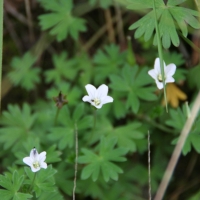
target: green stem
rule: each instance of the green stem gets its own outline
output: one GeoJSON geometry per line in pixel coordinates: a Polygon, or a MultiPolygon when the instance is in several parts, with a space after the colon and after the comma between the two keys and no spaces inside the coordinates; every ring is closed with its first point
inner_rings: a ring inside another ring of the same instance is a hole
{"type": "Polygon", "coordinates": [[[157,123],[153,121],[148,117],[144,117],[143,119],[150,124],[155,127],[165,132],[172,134],[176,134],[179,133],[174,130],[170,129],[165,126],[164,126],[161,124],[157,123]]]}
{"type": "Polygon", "coordinates": [[[30,194],[33,187],[34,182],[36,177],[36,173],[35,171],[34,176],[32,182],[29,188],[29,192],[30,194]]]}
{"type": "Polygon", "coordinates": [[[164,97],[166,104],[166,112],[168,112],[167,96],[166,93],[165,80],[164,67],[163,56],[162,47],[160,35],[158,24],[157,16],[156,11],[155,4],[155,0],[153,2],[153,8],[155,17],[155,21],[156,33],[157,38],[158,52],[160,60],[161,73],[163,82],[164,93],[164,97]]]}
{"type": "MultiPolygon", "coordinates": [[[[3,50],[2,52],[3,46],[3,0],[0,0],[0,100],[1,98],[1,90],[2,74],[2,58],[3,50]]],[[[1,109],[1,102],[0,104],[0,111],[1,109]]]]}
{"type": "Polygon", "coordinates": [[[57,110],[54,122],[54,126],[56,126],[59,113],[60,109],[58,107],[57,110]]]}
{"type": "Polygon", "coordinates": [[[187,41],[187,45],[188,43],[193,49],[199,53],[200,53],[200,48],[199,48],[191,41],[187,38],[183,36],[183,35],[180,31],[179,34],[186,43],[187,41]]]}
{"type": "Polygon", "coordinates": [[[94,113],[94,118],[93,131],[96,127],[96,120],[97,110],[95,108],[94,113]]]}
{"type": "Polygon", "coordinates": [[[96,126],[96,117],[97,109],[95,108],[93,116],[94,116],[94,120],[92,132],[90,139],[88,141],[88,145],[90,143],[93,137],[95,128],[96,126]]]}

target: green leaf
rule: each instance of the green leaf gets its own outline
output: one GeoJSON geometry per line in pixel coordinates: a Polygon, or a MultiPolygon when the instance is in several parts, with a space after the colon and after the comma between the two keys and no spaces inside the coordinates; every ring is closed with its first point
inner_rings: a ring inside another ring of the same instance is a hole
{"type": "Polygon", "coordinates": [[[58,84],[63,80],[70,79],[68,80],[73,80],[76,75],[75,64],[76,63],[75,60],[67,60],[67,53],[65,52],[63,52],[59,55],[54,55],[53,58],[54,69],[50,69],[45,71],[46,82],[48,83],[53,82],[56,84],[58,84]]]}
{"type": "Polygon", "coordinates": [[[175,7],[170,9],[170,12],[178,24],[185,38],[186,37],[187,37],[188,32],[187,29],[187,25],[188,24],[194,28],[197,29],[199,29],[200,27],[199,21],[193,16],[199,16],[199,13],[196,11],[190,9],[179,7],[175,7]],[[187,24],[185,23],[187,22],[187,24]]]}
{"type": "Polygon", "coordinates": [[[7,200],[11,200],[13,196],[13,195],[10,191],[2,189],[0,189],[0,195],[2,199],[7,200]]]}
{"type": "Polygon", "coordinates": [[[78,126],[78,130],[83,130],[89,128],[93,126],[93,122],[94,118],[93,116],[86,116],[80,120],[79,121],[77,125],[78,126]]]}
{"type": "Polygon", "coordinates": [[[117,141],[114,137],[109,139],[102,138],[100,143],[100,147],[99,154],[96,154],[91,151],[86,149],[82,149],[82,151],[84,155],[80,156],[78,162],[84,164],[89,164],[84,167],[82,171],[81,176],[82,179],[86,179],[92,176],[92,180],[95,181],[97,180],[100,174],[100,170],[102,172],[104,179],[106,182],[110,179],[117,180],[118,178],[118,174],[124,172],[118,166],[111,162],[111,161],[122,162],[126,160],[126,158],[122,156],[126,155],[127,149],[123,148],[118,148],[114,149],[114,147],[117,141]]]}
{"type": "Polygon", "coordinates": [[[80,103],[75,109],[72,116],[72,119],[76,122],[80,119],[84,112],[84,104],[82,103],[80,103]]]}
{"type": "Polygon", "coordinates": [[[70,127],[54,127],[56,128],[51,128],[50,132],[48,136],[48,137],[50,140],[58,143],[58,148],[61,150],[65,149],[67,147],[72,148],[74,143],[74,129],[70,127]]]}
{"type": "MultiPolygon", "coordinates": [[[[199,144],[200,139],[199,130],[200,130],[200,126],[199,121],[200,123],[200,119],[199,115],[196,119],[195,123],[194,123],[186,140],[184,146],[182,150],[183,155],[185,155],[191,151],[191,147],[193,146],[196,151],[199,152],[200,152],[200,142],[199,144]]],[[[170,112],[170,119],[165,122],[168,125],[173,127],[180,132],[181,132],[182,128],[183,128],[187,118],[186,109],[187,108],[183,107],[182,110],[179,108],[175,110],[171,109],[170,108],[169,114],[170,112]]],[[[177,142],[177,139],[172,142],[174,144],[178,143],[177,142]]]]}
{"type": "Polygon", "coordinates": [[[119,46],[115,45],[116,44],[112,44],[110,45],[104,46],[103,50],[98,50],[94,57],[94,62],[97,66],[95,68],[95,82],[99,84],[108,77],[108,75],[115,73],[113,72],[117,72],[120,70],[118,69],[124,62],[125,58],[125,54],[124,52],[120,52],[119,46]]]}
{"type": "Polygon", "coordinates": [[[115,90],[120,91],[130,91],[129,85],[125,82],[123,78],[118,76],[119,75],[110,75],[110,79],[112,83],[111,83],[110,87],[115,90]]]}
{"type": "Polygon", "coordinates": [[[191,88],[195,88],[199,90],[200,88],[200,81],[199,77],[200,71],[200,65],[198,65],[189,70],[189,72],[187,76],[187,80],[189,84],[190,89],[191,88]]]}
{"type": "MultiPolygon", "coordinates": [[[[137,122],[135,122],[128,125],[121,126],[117,127],[112,131],[107,134],[107,138],[111,138],[113,137],[117,138],[117,146],[121,148],[125,148],[132,152],[134,152],[137,150],[137,146],[135,142],[137,140],[144,138],[144,134],[137,129],[141,127],[141,124],[137,122]]],[[[115,157],[113,154],[113,158],[115,157]]],[[[113,152],[115,153],[114,150],[113,152]]]]}
{"type": "Polygon", "coordinates": [[[167,10],[163,10],[162,16],[161,16],[159,24],[160,34],[160,35],[162,38],[162,43],[164,48],[169,48],[171,44],[171,40],[175,47],[179,45],[179,38],[174,24],[173,19],[169,11],[169,10],[165,9],[167,10]]]}
{"type": "Polygon", "coordinates": [[[22,58],[16,57],[13,58],[11,62],[12,71],[8,73],[8,76],[13,84],[16,86],[20,86],[28,91],[34,89],[35,85],[40,82],[40,78],[39,74],[41,70],[37,67],[32,68],[36,60],[36,56],[35,58],[30,52],[27,52],[22,58]]]}
{"type": "Polygon", "coordinates": [[[126,105],[126,109],[127,109],[131,108],[134,113],[137,113],[140,107],[140,103],[139,99],[150,101],[158,99],[154,93],[155,89],[152,87],[145,87],[152,82],[151,78],[147,75],[147,71],[148,69],[146,67],[142,68],[139,72],[138,66],[131,67],[127,65],[123,68],[122,69],[121,76],[117,75],[111,75],[110,78],[111,83],[110,86],[113,90],[118,91],[120,91],[124,92],[124,97],[127,98],[126,105]]]}
{"type": "Polygon", "coordinates": [[[47,157],[46,162],[48,163],[52,163],[61,161],[60,155],[63,154],[61,152],[56,150],[56,145],[55,144],[51,146],[46,150],[47,154],[47,157]]]}
{"type": "Polygon", "coordinates": [[[187,0],[168,0],[167,3],[167,4],[171,6],[175,6],[180,4],[186,1],[187,0]]]}
{"type": "Polygon", "coordinates": [[[152,1],[150,0],[133,0],[135,1],[129,0],[125,0],[126,4],[128,9],[137,10],[141,9],[152,8],[152,1]]]}
{"type": "Polygon", "coordinates": [[[12,149],[16,149],[20,148],[23,142],[27,140],[28,134],[29,136],[30,137],[35,136],[33,131],[32,128],[35,122],[37,115],[31,113],[31,110],[28,104],[23,104],[23,106],[21,110],[18,106],[14,105],[8,105],[8,111],[3,111],[3,116],[0,123],[4,126],[0,130],[0,141],[3,145],[5,150],[12,147],[12,149]]]}
{"type": "Polygon", "coordinates": [[[0,194],[2,199],[3,198],[5,200],[9,200],[13,199],[18,200],[26,200],[32,197],[32,195],[20,192],[19,191],[21,188],[24,181],[24,175],[20,176],[18,172],[16,170],[12,173],[14,174],[8,173],[7,173],[3,176],[4,175],[0,175],[0,185],[5,189],[0,189],[0,194]]]}
{"type": "MultiPolygon", "coordinates": [[[[57,171],[53,169],[51,165],[48,165],[47,169],[41,169],[37,174],[35,180],[33,184],[34,191],[35,191],[37,199],[40,195],[41,195],[42,191],[49,191],[53,192],[56,191],[55,183],[53,175],[54,176],[56,172],[57,171]]],[[[30,168],[26,167],[25,166],[25,171],[30,180],[32,181],[34,177],[34,173],[32,172],[30,168]]]]}
{"type": "MultiPolygon", "coordinates": [[[[196,29],[200,29],[200,24],[196,18],[199,14],[198,12],[193,10],[178,6],[176,6],[185,1],[183,0],[169,0],[166,6],[162,0],[156,0],[155,3],[156,11],[157,15],[157,19],[155,19],[154,13],[152,10],[147,14],[129,27],[130,30],[137,29],[135,32],[135,38],[138,38],[144,35],[144,40],[147,41],[151,38],[155,29],[155,20],[158,20],[159,26],[160,36],[162,40],[162,44],[164,48],[169,48],[171,45],[171,41],[175,46],[179,46],[179,39],[176,28],[175,23],[177,23],[182,32],[185,37],[187,37],[188,32],[187,28],[187,24],[191,26],[196,29]]],[[[134,10],[148,8],[153,8],[153,0],[134,0],[136,1],[127,0],[125,4],[127,7],[134,10]]],[[[154,39],[153,44],[157,46],[156,34],[154,34],[154,39]]]]}
{"type": "Polygon", "coordinates": [[[73,5],[72,0],[67,0],[69,1],[63,0],[50,0],[52,1],[46,0],[39,0],[42,6],[47,10],[52,12],[48,14],[44,14],[39,16],[40,24],[43,30],[51,29],[50,32],[51,35],[55,35],[57,39],[57,41],[61,41],[65,39],[69,34],[75,41],[76,39],[77,41],[79,32],[87,30],[86,29],[85,22],[83,19],[75,17],[71,14],[71,12],[73,5]]]}

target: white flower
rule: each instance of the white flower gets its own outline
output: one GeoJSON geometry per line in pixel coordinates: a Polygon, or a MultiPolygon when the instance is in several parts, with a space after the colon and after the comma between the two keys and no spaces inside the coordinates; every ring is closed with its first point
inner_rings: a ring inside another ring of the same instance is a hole
{"type": "MultiPolygon", "coordinates": [[[[148,71],[148,73],[154,80],[155,78],[155,81],[157,85],[158,89],[162,89],[163,87],[163,82],[161,72],[160,59],[158,58],[156,58],[154,66],[154,69],[148,71]]],[[[166,66],[165,61],[164,64],[164,73],[165,83],[166,83],[174,82],[175,81],[173,77],[172,77],[174,74],[176,70],[176,65],[174,64],[173,63],[166,66]]]]}
{"type": "Polygon", "coordinates": [[[85,96],[81,99],[85,102],[88,102],[92,104],[94,106],[99,109],[103,106],[101,105],[111,102],[113,102],[113,98],[109,96],[107,96],[108,92],[108,86],[107,86],[104,84],[103,84],[96,89],[93,85],[89,84],[88,83],[85,87],[89,96],[85,96]]]}
{"type": "Polygon", "coordinates": [[[46,158],[46,153],[45,151],[39,154],[38,153],[36,149],[37,148],[33,148],[30,153],[30,157],[27,157],[23,158],[23,162],[29,166],[31,167],[32,172],[36,172],[40,170],[42,168],[46,169],[47,168],[47,164],[44,162],[46,158]]]}

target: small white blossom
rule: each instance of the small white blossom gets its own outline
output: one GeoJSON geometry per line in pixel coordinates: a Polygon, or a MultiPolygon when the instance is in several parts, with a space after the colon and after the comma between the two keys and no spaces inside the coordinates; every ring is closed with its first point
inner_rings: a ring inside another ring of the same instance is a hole
{"type": "MultiPolygon", "coordinates": [[[[157,85],[158,89],[162,89],[163,87],[163,83],[161,71],[160,60],[159,58],[156,58],[154,65],[154,69],[148,71],[148,73],[154,80],[155,78],[155,81],[157,85]]],[[[174,74],[176,70],[176,65],[172,63],[166,66],[165,61],[164,63],[164,73],[165,83],[175,82],[173,81],[175,81],[173,77],[172,77],[174,74]]]]}
{"type": "Polygon", "coordinates": [[[85,102],[89,102],[90,103],[97,108],[100,109],[103,105],[104,104],[108,103],[113,102],[113,98],[109,96],[107,96],[108,92],[108,86],[107,86],[104,84],[103,84],[96,89],[93,85],[89,84],[88,83],[85,87],[89,96],[85,96],[81,99],[85,102]]]}
{"type": "Polygon", "coordinates": [[[37,148],[33,148],[30,153],[30,156],[28,157],[23,158],[23,162],[29,166],[31,167],[32,172],[36,172],[40,170],[42,168],[46,169],[47,168],[47,164],[44,162],[46,158],[46,153],[45,151],[39,154],[38,153],[36,149],[37,148]]]}

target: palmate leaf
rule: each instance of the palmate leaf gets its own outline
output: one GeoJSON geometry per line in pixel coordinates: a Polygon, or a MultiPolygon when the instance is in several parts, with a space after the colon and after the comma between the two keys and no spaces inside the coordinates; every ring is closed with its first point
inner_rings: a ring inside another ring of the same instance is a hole
{"type": "Polygon", "coordinates": [[[136,151],[137,147],[135,141],[136,140],[144,138],[144,134],[137,130],[140,126],[141,128],[141,124],[137,122],[135,122],[133,123],[125,126],[121,126],[116,128],[107,135],[107,139],[114,137],[118,138],[117,139],[117,146],[119,147],[123,147],[128,149],[129,151],[134,152],[136,151]]]}
{"type": "Polygon", "coordinates": [[[8,111],[3,111],[3,116],[1,120],[1,124],[4,127],[0,129],[0,141],[3,145],[5,150],[11,147],[13,149],[21,148],[20,147],[24,141],[25,142],[27,138],[34,135],[35,138],[35,136],[33,133],[32,127],[36,119],[36,114],[31,114],[31,110],[29,106],[30,105],[24,104],[21,110],[17,105],[8,105],[8,111]]]}
{"type": "MultiPolygon", "coordinates": [[[[56,192],[57,190],[56,186],[55,185],[54,175],[56,172],[56,170],[51,167],[53,166],[49,165],[48,165],[47,169],[41,169],[39,173],[38,172],[34,182],[33,187],[37,198],[41,195],[43,191],[50,192],[56,192]]],[[[24,168],[27,176],[28,176],[30,180],[30,184],[34,177],[34,174],[29,167],[26,167],[24,168]]]]}
{"type": "Polygon", "coordinates": [[[118,46],[114,44],[112,44],[108,46],[108,45],[103,48],[103,50],[98,50],[95,56],[94,57],[94,62],[97,66],[96,65],[95,78],[95,82],[98,83],[102,83],[103,80],[108,77],[109,74],[118,72],[119,71],[119,67],[124,63],[125,58],[125,54],[124,52],[120,52],[120,50],[118,46]]]}
{"type": "Polygon", "coordinates": [[[79,32],[87,30],[86,29],[85,22],[83,19],[75,17],[71,14],[71,12],[73,5],[72,0],[50,0],[52,1],[46,0],[38,0],[45,9],[52,12],[48,14],[44,14],[39,16],[40,24],[43,30],[51,29],[50,32],[51,35],[56,35],[57,41],[61,41],[64,40],[69,34],[75,41],[76,39],[77,41],[79,32]]]}
{"type": "MultiPolygon", "coordinates": [[[[184,37],[188,36],[187,24],[196,29],[200,28],[200,24],[195,17],[199,16],[198,12],[193,10],[178,6],[176,6],[185,1],[183,0],[169,0],[166,6],[163,0],[155,0],[155,5],[156,9],[157,19],[159,23],[160,36],[162,40],[162,44],[164,48],[168,48],[171,46],[171,42],[176,46],[178,46],[180,41],[176,29],[178,25],[184,37]]],[[[143,34],[145,41],[148,41],[152,36],[155,29],[155,18],[154,11],[152,10],[138,21],[131,25],[129,29],[131,30],[136,29],[135,34],[135,38],[140,38],[143,34]]],[[[149,8],[153,8],[153,0],[127,0],[125,4],[126,4],[127,8],[135,10],[136,9],[149,8]]],[[[154,45],[158,44],[157,43],[156,35],[155,33],[154,40],[154,45]]]]}
{"type": "Polygon", "coordinates": [[[58,142],[58,148],[61,150],[65,149],[67,147],[72,148],[74,144],[75,127],[75,123],[78,129],[79,130],[83,130],[88,128],[92,126],[93,118],[92,116],[83,116],[84,112],[84,105],[83,103],[79,103],[73,112],[72,117],[71,116],[68,108],[65,109],[63,113],[63,111],[60,112],[59,119],[60,125],[50,129],[50,132],[48,136],[47,136],[51,141],[56,142],[54,141],[58,142]],[[67,113],[66,111],[67,109],[67,113]]]}
{"type": "MultiPolygon", "coordinates": [[[[182,150],[182,153],[185,155],[191,151],[191,147],[193,146],[195,150],[199,153],[200,153],[200,134],[199,136],[200,128],[200,116],[199,114],[194,124],[193,125],[191,130],[185,142],[184,146],[182,150]]],[[[185,123],[187,119],[187,116],[185,107],[184,106],[182,110],[179,108],[175,110],[170,109],[170,115],[171,119],[167,120],[166,123],[167,125],[171,126],[180,132],[184,126],[185,123]]],[[[177,138],[173,140],[172,143],[175,144],[177,143],[178,138],[177,138]]]]}
{"type": "Polygon", "coordinates": [[[139,99],[150,101],[154,100],[158,97],[154,94],[155,88],[153,87],[145,87],[152,82],[151,78],[147,75],[147,71],[148,69],[146,67],[139,71],[138,66],[131,67],[127,65],[122,69],[122,76],[115,75],[111,75],[110,77],[111,83],[110,87],[114,90],[123,92],[126,94],[127,98],[126,105],[126,109],[127,109],[131,108],[134,113],[137,113],[139,109],[140,105],[140,103],[139,99]]]}
{"type": "Polygon", "coordinates": [[[4,175],[0,175],[0,185],[5,189],[0,189],[0,193],[1,199],[6,200],[12,200],[10,199],[17,200],[26,200],[32,197],[32,195],[20,192],[19,191],[24,181],[24,175],[20,176],[17,171],[14,171],[13,174],[7,173],[3,176],[4,175]]]}
{"type": "Polygon", "coordinates": [[[40,82],[40,76],[39,78],[40,69],[37,67],[34,68],[32,67],[36,60],[37,59],[28,52],[22,58],[16,57],[13,58],[11,62],[11,66],[13,69],[13,71],[9,72],[8,76],[13,84],[17,86],[20,86],[25,89],[28,90],[34,89],[35,85],[35,84],[40,82]]]}
{"type": "Polygon", "coordinates": [[[67,60],[67,56],[66,52],[63,52],[59,55],[54,55],[53,58],[54,69],[50,69],[45,71],[46,82],[49,83],[49,82],[53,82],[58,85],[61,81],[66,79],[73,80],[77,72],[75,69],[75,60],[67,60]]]}
{"type": "Polygon", "coordinates": [[[103,177],[106,182],[110,180],[108,179],[118,180],[118,174],[123,172],[123,170],[111,161],[118,162],[122,162],[126,160],[125,156],[124,158],[123,156],[127,153],[127,149],[125,148],[118,148],[114,149],[114,145],[115,146],[117,141],[116,138],[112,138],[108,140],[103,137],[102,138],[100,144],[99,154],[95,154],[94,152],[87,149],[82,149],[82,151],[84,155],[79,157],[79,163],[86,164],[88,164],[83,169],[81,176],[82,179],[86,179],[90,177],[91,176],[93,181],[95,181],[98,179],[100,172],[103,174],[103,177]]]}
{"type": "Polygon", "coordinates": [[[91,145],[96,143],[100,141],[101,136],[103,136],[107,139],[109,140],[113,138],[116,138],[117,142],[116,141],[116,146],[120,148],[125,148],[128,150],[126,151],[134,152],[139,149],[138,141],[140,141],[144,138],[144,134],[141,130],[141,123],[140,123],[136,121],[127,125],[123,125],[115,127],[113,127],[113,125],[110,121],[110,120],[104,117],[98,119],[98,122],[96,126],[97,126],[93,135],[92,140],[90,134],[85,134],[84,139],[86,141],[91,140],[90,143],[91,145]],[[103,127],[102,125],[103,123],[103,127]]]}

